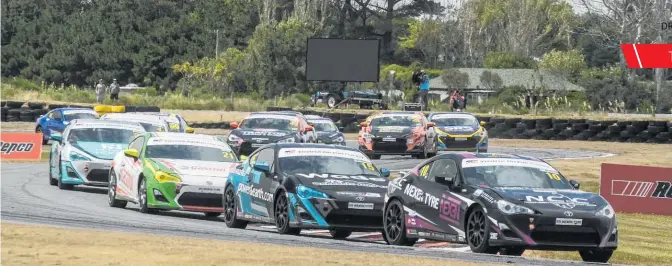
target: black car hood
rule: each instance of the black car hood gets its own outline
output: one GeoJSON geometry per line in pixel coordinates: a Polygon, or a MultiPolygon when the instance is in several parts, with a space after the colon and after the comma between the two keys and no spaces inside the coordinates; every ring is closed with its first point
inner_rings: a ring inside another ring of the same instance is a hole
{"type": "Polygon", "coordinates": [[[597,211],[608,203],[602,197],[594,193],[570,189],[539,189],[529,188],[507,187],[499,187],[490,189],[504,199],[512,203],[528,207],[541,212],[563,211],[567,210],[578,211],[597,211]]]}
{"type": "Polygon", "coordinates": [[[272,141],[284,139],[293,136],[293,132],[268,129],[235,129],[230,133],[241,138],[245,141],[256,140],[268,141],[272,141]]]}
{"type": "Polygon", "coordinates": [[[339,132],[316,132],[319,140],[324,141],[330,141],[336,138],[344,136],[343,135],[343,133],[339,132]]]}
{"type": "Polygon", "coordinates": [[[403,137],[409,135],[413,131],[412,127],[387,126],[386,126],[377,126],[371,128],[371,134],[372,134],[379,137],[385,137],[389,136],[394,137],[403,137]]]}
{"type": "Polygon", "coordinates": [[[333,198],[345,200],[350,199],[354,200],[358,197],[363,197],[367,198],[369,202],[373,199],[379,199],[381,202],[387,190],[387,186],[389,182],[386,178],[380,176],[360,175],[356,176],[344,175],[316,174],[310,174],[297,174],[293,175],[298,181],[304,185],[325,193],[333,198]]]}

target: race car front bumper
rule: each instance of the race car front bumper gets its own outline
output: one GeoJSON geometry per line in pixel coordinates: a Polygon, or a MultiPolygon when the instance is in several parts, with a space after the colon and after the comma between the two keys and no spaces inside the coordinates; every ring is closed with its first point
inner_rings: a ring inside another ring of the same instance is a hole
{"type": "Polygon", "coordinates": [[[588,216],[580,217],[571,217],[575,219],[581,219],[581,225],[556,225],[556,219],[566,219],[568,217],[554,216],[528,215],[519,214],[504,217],[505,221],[498,221],[496,224],[491,218],[491,232],[489,238],[489,244],[493,246],[525,246],[526,249],[547,250],[564,250],[569,251],[585,249],[616,249],[618,244],[618,232],[615,219],[603,217],[588,216]]]}
{"type": "Polygon", "coordinates": [[[223,212],[223,207],[222,196],[224,191],[224,187],[190,185],[182,183],[160,183],[153,186],[148,184],[147,199],[148,205],[153,208],[172,210],[179,210],[197,212],[212,212],[219,213],[223,212]]]}
{"type": "Polygon", "coordinates": [[[486,152],[488,149],[488,138],[477,135],[466,137],[455,137],[448,135],[439,135],[438,140],[438,149],[441,151],[461,151],[482,152],[486,152]]]}
{"type": "Polygon", "coordinates": [[[405,136],[400,138],[392,138],[388,139],[380,138],[372,138],[368,145],[360,143],[359,150],[368,155],[374,154],[375,155],[415,155],[422,154],[425,150],[425,142],[409,142],[405,136]]]}
{"type": "Polygon", "coordinates": [[[98,186],[107,186],[109,182],[109,173],[111,161],[105,160],[96,160],[92,161],[64,161],[61,163],[62,171],[61,169],[62,177],[61,183],[65,184],[98,186]]]}
{"type": "Polygon", "coordinates": [[[303,199],[292,193],[288,193],[292,208],[290,214],[290,224],[294,227],[314,229],[342,229],[363,232],[370,232],[381,231],[383,228],[383,222],[381,218],[383,214],[383,204],[382,199],[378,202],[365,202],[319,198],[303,199]]]}

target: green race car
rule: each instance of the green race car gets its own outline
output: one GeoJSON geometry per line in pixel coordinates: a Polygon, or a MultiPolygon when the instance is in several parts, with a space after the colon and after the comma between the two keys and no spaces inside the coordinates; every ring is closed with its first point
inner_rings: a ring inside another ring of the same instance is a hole
{"type": "Polygon", "coordinates": [[[234,170],[238,163],[237,156],[226,142],[218,137],[209,135],[165,132],[154,132],[140,135],[134,138],[125,150],[116,155],[109,171],[109,177],[108,200],[111,207],[124,208],[130,202],[138,204],[141,212],[146,213],[152,213],[158,210],[179,210],[205,213],[208,216],[218,216],[223,212],[222,197],[228,174],[230,170],[234,170]]]}

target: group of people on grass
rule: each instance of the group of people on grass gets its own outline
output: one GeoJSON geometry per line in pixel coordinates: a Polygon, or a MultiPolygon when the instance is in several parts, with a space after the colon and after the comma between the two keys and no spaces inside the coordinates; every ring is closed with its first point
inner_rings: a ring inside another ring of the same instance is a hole
{"type": "MultiPolygon", "coordinates": [[[[430,87],[430,79],[424,70],[420,70],[413,73],[412,79],[413,83],[417,85],[419,90],[417,95],[418,95],[419,102],[423,105],[423,110],[427,110],[428,104],[428,95],[430,87]]],[[[459,90],[454,90],[451,94],[449,100],[449,105],[451,105],[453,111],[461,111],[466,108],[466,99],[463,93],[459,90]]]]}
{"type": "Polygon", "coordinates": [[[119,99],[120,87],[115,78],[112,83],[109,87],[104,84],[103,79],[100,79],[95,88],[96,98],[98,103],[103,103],[106,95],[109,93],[110,95],[110,99],[114,101],[118,101],[119,99]]]}

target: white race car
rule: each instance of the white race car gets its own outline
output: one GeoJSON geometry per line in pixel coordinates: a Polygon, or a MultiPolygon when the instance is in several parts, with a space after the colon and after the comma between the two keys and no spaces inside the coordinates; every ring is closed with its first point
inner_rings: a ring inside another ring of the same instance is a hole
{"type": "Polygon", "coordinates": [[[109,172],[110,182],[108,193],[110,206],[124,208],[129,201],[140,205],[140,211],[144,213],[154,212],[159,209],[166,210],[180,210],[206,213],[207,216],[218,216],[223,212],[222,197],[228,173],[238,165],[238,158],[229,145],[221,138],[209,135],[163,132],[156,132],[141,135],[132,140],[127,149],[117,154],[109,172]]]}
{"type": "Polygon", "coordinates": [[[169,132],[169,124],[165,117],[153,115],[138,113],[108,113],[99,118],[102,120],[130,121],[140,123],[144,127],[147,132],[169,132]]]}
{"type": "Polygon", "coordinates": [[[72,189],[74,185],[108,186],[108,174],[111,161],[118,152],[123,150],[134,137],[146,131],[139,123],[122,121],[107,121],[95,119],[78,119],[70,122],[61,135],[53,131],[50,137],[53,141],[51,148],[49,167],[49,184],[56,185],[61,189],[72,189]]]}

